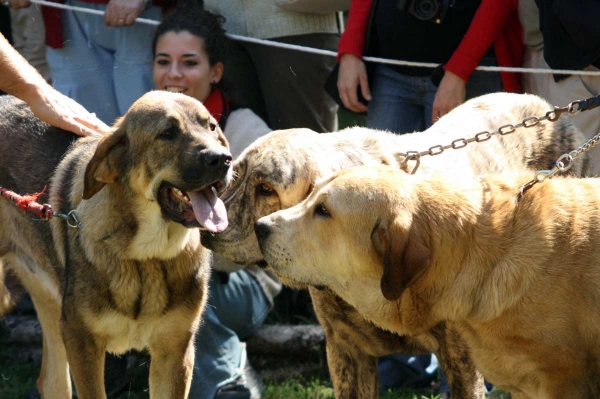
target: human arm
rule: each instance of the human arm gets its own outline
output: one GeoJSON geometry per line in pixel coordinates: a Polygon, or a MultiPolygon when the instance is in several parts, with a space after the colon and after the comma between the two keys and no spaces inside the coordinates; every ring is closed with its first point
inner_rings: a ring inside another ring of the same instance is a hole
{"type": "Polygon", "coordinates": [[[145,0],[110,0],[106,8],[104,16],[106,25],[116,27],[129,26],[134,24],[136,18],[140,16],[145,8],[145,0]]]}
{"type": "Polygon", "coordinates": [[[365,45],[365,34],[368,27],[369,15],[373,0],[352,0],[347,23],[346,29],[340,38],[338,49],[338,60],[340,65],[337,85],[341,100],[346,108],[356,112],[366,112],[367,106],[358,100],[357,91],[359,85],[363,96],[367,100],[371,100],[370,92],[365,64],[362,60],[362,56],[365,45]]]}
{"type": "Polygon", "coordinates": [[[466,83],[483,56],[494,42],[513,13],[517,12],[517,0],[483,0],[476,13],[462,41],[449,60],[443,68],[446,72],[440,83],[434,100],[432,116],[434,122],[455,107],[465,101],[466,89],[466,83]]]}
{"type": "Polygon", "coordinates": [[[2,74],[0,78],[0,90],[19,98],[27,103],[35,115],[43,121],[81,136],[100,135],[109,131],[109,127],[87,111],[78,103],[60,93],[48,84],[44,79],[8,42],[0,33],[0,70],[2,74]]]}

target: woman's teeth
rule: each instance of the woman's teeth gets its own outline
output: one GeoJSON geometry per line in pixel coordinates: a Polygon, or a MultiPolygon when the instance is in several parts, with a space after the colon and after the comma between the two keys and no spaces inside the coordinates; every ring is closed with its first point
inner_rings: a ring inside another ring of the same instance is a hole
{"type": "Polygon", "coordinates": [[[181,93],[185,91],[185,89],[180,87],[166,87],[165,90],[171,92],[181,93]]]}

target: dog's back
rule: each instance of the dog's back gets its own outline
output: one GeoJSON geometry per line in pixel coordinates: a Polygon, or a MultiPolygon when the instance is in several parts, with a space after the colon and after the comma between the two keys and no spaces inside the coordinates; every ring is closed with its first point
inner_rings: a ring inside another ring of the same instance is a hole
{"type": "MultiPolygon", "coordinates": [[[[426,152],[432,147],[438,147],[431,152],[439,152],[439,146],[449,146],[454,140],[474,138],[478,134],[484,132],[495,133],[502,125],[504,131],[510,131],[510,125],[518,125],[528,118],[541,117],[554,108],[547,101],[535,95],[502,93],[494,93],[472,99],[454,109],[425,131],[399,135],[360,127],[350,128],[330,135],[329,140],[335,141],[338,149],[344,151],[359,146],[376,159],[388,160],[394,154],[398,166],[402,166],[405,152],[426,152]]],[[[507,170],[538,170],[551,169],[560,156],[581,146],[586,140],[582,132],[564,115],[554,122],[546,120],[540,122],[529,128],[523,127],[504,135],[498,134],[485,141],[486,135],[480,135],[481,142],[471,142],[463,149],[446,149],[442,156],[426,155],[421,158],[419,168],[430,173],[446,171],[449,167],[458,174],[470,170],[481,173],[500,173],[507,170]]],[[[568,174],[575,176],[589,176],[591,172],[591,161],[587,153],[583,153],[574,163],[568,174]]],[[[405,168],[410,171],[415,164],[411,160],[405,168]]],[[[455,143],[457,147],[464,145],[463,141],[455,143]]],[[[534,124],[531,118],[528,123],[534,124]]]]}
{"type": "MultiPolygon", "coordinates": [[[[0,96],[0,103],[0,179],[0,186],[21,195],[43,192],[36,201],[42,204],[49,203],[49,187],[52,176],[61,159],[77,137],[73,134],[51,126],[37,119],[25,103],[11,96],[0,96]]],[[[21,258],[31,259],[28,265],[31,272],[45,274],[38,268],[38,264],[44,268],[54,295],[58,295],[58,285],[60,281],[52,267],[45,267],[41,265],[49,266],[48,259],[55,265],[59,264],[49,223],[32,214],[26,214],[4,198],[0,198],[0,239],[0,258],[10,253],[22,253],[21,258]]],[[[9,292],[5,286],[1,291],[9,292]]],[[[5,262],[10,263],[10,259],[4,259],[5,262]]]]}

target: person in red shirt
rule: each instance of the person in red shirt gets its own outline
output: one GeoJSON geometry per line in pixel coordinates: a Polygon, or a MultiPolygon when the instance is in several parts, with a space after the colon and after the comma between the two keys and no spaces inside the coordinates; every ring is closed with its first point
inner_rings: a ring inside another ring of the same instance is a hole
{"type": "Polygon", "coordinates": [[[402,133],[425,129],[439,118],[466,99],[493,91],[521,92],[519,74],[509,73],[473,72],[479,63],[503,66],[520,66],[523,48],[522,33],[517,14],[517,0],[493,0],[454,2],[439,24],[432,20],[422,20],[397,7],[400,2],[392,2],[385,0],[352,0],[346,30],[339,41],[338,54],[340,65],[338,84],[340,96],[346,108],[356,112],[367,112],[367,126],[402,133]],[[367,75],[367,69],[362,59],[363,55],[405,60],[437,63],[443,66],[438,88],[430,81],[431,69],[378,64],[371,68],[372,77],[367,75]],[[357,88],[369,104],[358,101],[357,88]],[[364,54],[365,47],[370,49],[364,54]]]}

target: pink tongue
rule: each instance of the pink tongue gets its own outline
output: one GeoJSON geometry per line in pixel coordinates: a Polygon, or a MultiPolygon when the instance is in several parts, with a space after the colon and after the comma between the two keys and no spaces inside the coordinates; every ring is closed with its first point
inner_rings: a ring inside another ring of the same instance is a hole
{"type": "Polygon", "coordinates": [[[223,231],[227,228],[228,224],[227,214],[225,206],[222,200],[216,196],[210,186],[200,191],[194,192],[187,192],[188,197],[190,198],[195,216],[198,222],[209,231],[213,233],[218,233],[223,231]]]}

